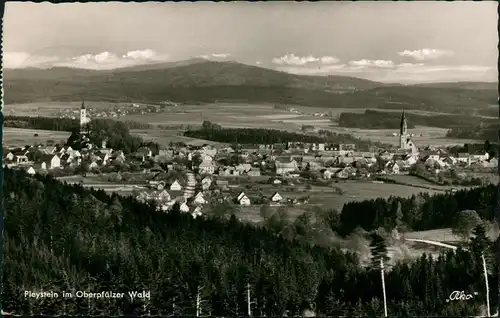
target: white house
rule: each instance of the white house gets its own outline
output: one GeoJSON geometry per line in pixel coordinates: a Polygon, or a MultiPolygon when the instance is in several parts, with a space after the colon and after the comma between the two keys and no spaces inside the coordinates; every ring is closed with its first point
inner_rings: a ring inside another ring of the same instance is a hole
{"type": "Polygon", "coordinates": [[[182,189],[182,187],[176,179],[170,186],[170,190],[173,191],[181,191],[182,189]]]}
{"type": "Polygon", "coordinates": [[[210,187],[212,182],[210,178],[208,177],[204,177],[206,178],[202,179],[201,183],[203,191],[204,190],[208,190],[210,187]]]}
{"type": "Polygon", "coordinates": [[[245,195],[247,194],[242,194],[244,195],[240,197],[238,201],[240,205],[249,206],[250,204],[250,199],[245,195]]]}
{"type": "Polygon", "coordinates": [[[279,193],[277,191],[276,194],[275,192],[271,198],[271,201],[274,202],[278,203],[279,202],[283,199],[279,193]]]}
{"type": "Polygon", "coordinates": [[[180,206],[180,211],[183,212],[187,212],[185,213],[189,212],[189,208],[186,203],[182,203],[180,206]]]}
{"type": "Polygon", "coordinates": [[[192,213],[193,218],[197,218],[197,217],[202,215],[201,207],[199,206],[195,208],[192,213]]]}
{"type": "Polygon", "coordinates": [[[31,175],[35,175],[36,173],[35,169],[33,167],[29,167],[26,171],[27,173],[31,175]]]}
{"type": "Polygon", "coordinates": [[[170,201],[171,199],[171,197],[169,193],[165,190],[164,190],[160,192],[157,196],[159,200],[164,201],[170,201]]]}
{"type": "Polygon", "coordinates": [[[61,161],[59,156],[57,155],[44,155],[42,158],[42,162],[46,163],[46,168],[48,169],[52,169],[59,168],[61,165],[61,161]]]}
{"type": "Polygon", "coordinates": [[[213,174],[215,171],[215,166],[213,162],[208,160],[205,160],[201,162],[198,168],[199,168],[199,173],[213,174]]]}
{"type": "Polygon", "coordinates": [[[206,204],[207,202],[204,197],[202,193],[200,192],[198,192],[198,193],[195,197],[193,201],[199,204],[206,204]]]}

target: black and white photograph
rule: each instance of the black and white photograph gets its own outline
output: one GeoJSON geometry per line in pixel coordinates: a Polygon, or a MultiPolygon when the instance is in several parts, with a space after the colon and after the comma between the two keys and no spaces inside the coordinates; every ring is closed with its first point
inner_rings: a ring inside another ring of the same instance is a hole
{"type": "Polygon", "coordinates": [[[5,2],[2,45],[3,128],[2,139],[3,260],[1,309],[3,316],[322,317],[499,317],[499,144],[498,3],[465,1],[172,2],[33,3],[5,2]]]}

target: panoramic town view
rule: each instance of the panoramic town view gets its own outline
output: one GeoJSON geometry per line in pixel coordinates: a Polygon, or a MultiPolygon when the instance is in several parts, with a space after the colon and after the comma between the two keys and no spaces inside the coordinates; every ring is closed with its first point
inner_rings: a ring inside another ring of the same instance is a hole
{"type": "Polygon", "coordinates": [[[91,4],[7,3],[4,20],[3,85],[4,262],[2,314],[14,315],[299,316],[467,316],[498,317],[499,290],[498,159],[499,140],[497,3],[491,2],[370,2],[277,3],[113,3],[91,4]]]}

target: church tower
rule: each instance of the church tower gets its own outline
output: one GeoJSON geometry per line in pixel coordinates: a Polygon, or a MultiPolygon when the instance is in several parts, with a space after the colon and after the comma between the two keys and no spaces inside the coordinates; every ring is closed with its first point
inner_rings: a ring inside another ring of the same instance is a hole
{"type": "Polygon", "coordinates": [[[407,123],[405,113],[403,109],[400,126],[400,149],[406,149],[408,148],[407,145],[409,137],[407,130],[407,123]]]}
{"type": "Polygon", "coordinates": [[[87,121],[88,123],[86,109],[84,102],[82,102],[80,110],[80,133],[82,134],[86,134],[87,132],[87,121]]]}

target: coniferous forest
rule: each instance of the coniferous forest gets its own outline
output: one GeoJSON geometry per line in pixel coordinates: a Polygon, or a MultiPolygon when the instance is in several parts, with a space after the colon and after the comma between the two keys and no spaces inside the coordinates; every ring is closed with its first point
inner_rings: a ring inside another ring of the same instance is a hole
{"type": "MultiPolygon", "coordinates": [[[[3,292],[3,311],[24,315],[126,315],[196,316],[197,312],[201,316],[245,316],[247,312],[247,287],[250,291],[252,316],[267,316],[298,315],[308,308],[318,315],[381,316],[383,312],[380,269],[362,266],[355,253],[342,251],[333,247],[319,247],[277,234],[265,228],[240,223],[234,216],[226,219],[194,219],[188,214],[181,213],[177,204],[170,213],[158,213],[154,207],[129,198],[108,195],[104,191],[86,190],[79,186],[63,184],[48,176],[29,177],[24,172],[4,169],[4,204],[5,210],[3,292]],[[95,299],[76,297],[77,291],[123,293],[123,297],[106,297],[95,299]],[[59,297],[25,298],[25,292],[57,291],[59,297]],[[128,291],[150,291],[150,298],[131,298],[128,291]],[[74,297],[63,297],[63,292],[71,293],[74,297]]],[[[478,227],[469,250],[445,251],[436,260],[424,254],[416,261],[396,264],[385,270],[388,316],[476,316],[485,306],[485,287],[482,273],[481,252],[493,251],[492,245],[478,227]],[[466,301],[445,301],[454,290],[478,294],[466,301]]],[[[374,239],[372,249],[373,262],[387,258],[383,240],[374,239]]],[[[498,280],[498,261],[489,256],[490,286],[495,287],[498,280]]],[[[496,310],[497,289],[491,288],[490,299],[493,314],[496,310]]]]}

